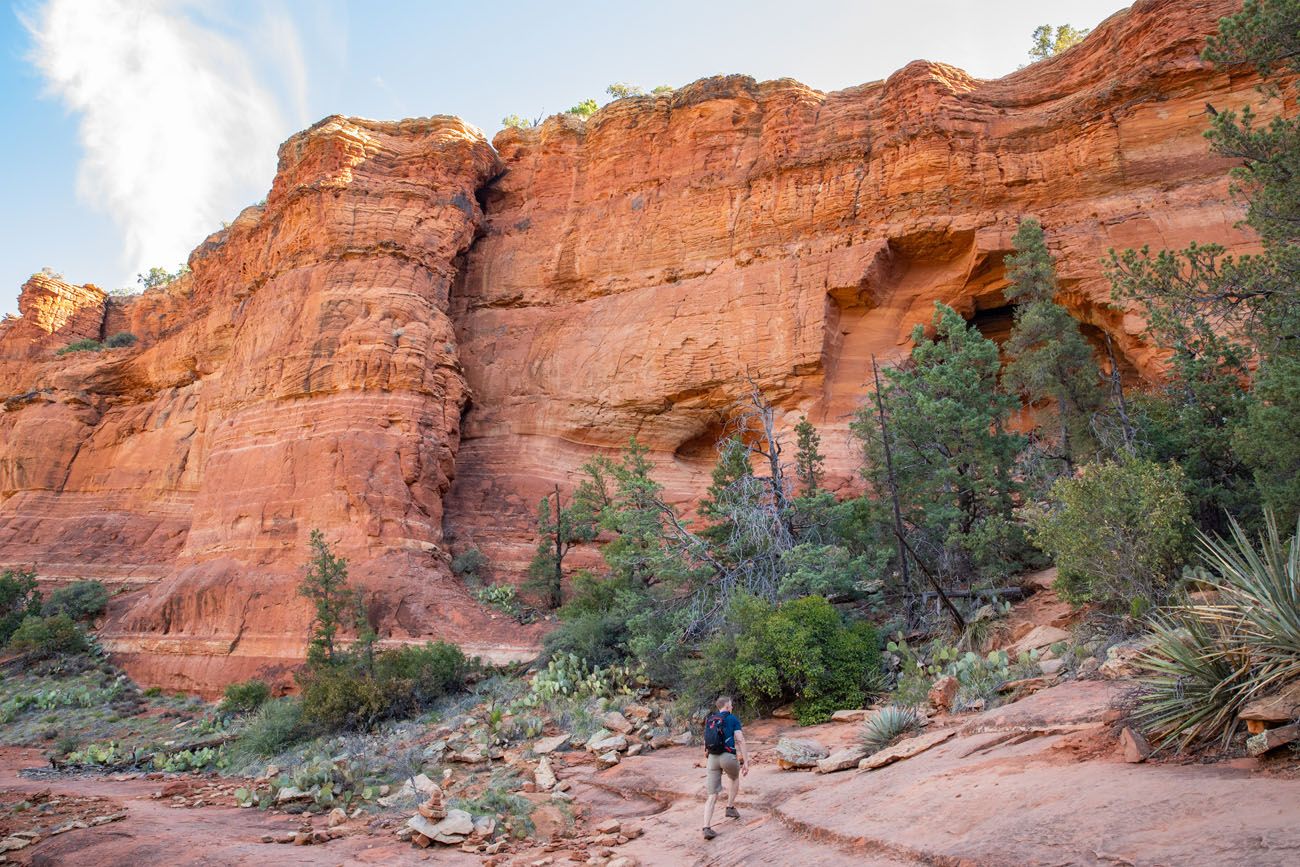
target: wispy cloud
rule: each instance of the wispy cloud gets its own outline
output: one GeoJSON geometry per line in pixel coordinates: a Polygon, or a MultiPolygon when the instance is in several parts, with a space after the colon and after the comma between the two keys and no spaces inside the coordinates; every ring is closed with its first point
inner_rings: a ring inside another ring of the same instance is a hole
{"type": "Polygon", "coordinates": [[[108,213],[122,227],[124,265],[134,273],[156,264],[170,266],[183,261],[196,243],[265,192],[274,174],[276,145],[301,121],[306,97],[306,71],[293,22],[283,14],[267,15],[254,32],[230,34],[202,16],[197,6],[164,0],[50,0],[26,21],[35,45],[32,58],[52,90],[79,119],[79,134],[84,153],[78,176],[79,194],[90,204],[108,213]],[[242,46],[259,43],[273,49],[267,37],[272,35],[280,49],[271,64],[285,80],[291,104],[287,113],[276,91],[258,74],[267,67],[242,46]]]}

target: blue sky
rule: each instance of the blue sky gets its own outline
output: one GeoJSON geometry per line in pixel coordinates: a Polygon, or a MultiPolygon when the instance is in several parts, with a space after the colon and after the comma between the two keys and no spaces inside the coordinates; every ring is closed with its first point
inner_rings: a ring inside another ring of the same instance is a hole
{"type": "Polygon", "coordinates": [[[264,195],[273,177],[276,145],[290,134],[331,113],[387,118],[457,114],[493,134],[507,113],[530,117],[560,111],[590,96],[602,101],[609,82],[676,86],[712,74],[745,73],[760,79],[791,77],[826,91],[875,80],[918,58],[952,63],[979,77],[1001,76],[1024,63],[1033,27],[1046,23],[1091,27],[1128,4],[1111,0],[751,0],[724,2],[670,0],[641,4],[582,2],[349,2],[334,0],[18,0],[0,14],[0,111],[8,120],[3,155],[8,172],[0,217],[0,313],[16,311],[16,294],[27,276],[47,265],[72,280],[112,287],[128,285],[144,265],[175,266],[206,233],[264,195]]]}

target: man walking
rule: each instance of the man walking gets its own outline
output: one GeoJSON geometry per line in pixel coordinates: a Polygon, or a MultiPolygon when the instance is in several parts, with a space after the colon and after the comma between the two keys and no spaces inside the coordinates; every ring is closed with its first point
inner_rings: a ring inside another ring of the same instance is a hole
{"type": "Polygon", "coordinates": [[[740,721],[732,712],[732,699],[728,696],[720,696],[716,702],[717,711],[706,717],[704,739],[707,756],[707,795],[703,832],[704,839],[711,840],[717,836],[711,825],[717,798],[722,789],[722,777],[724,773],[728,776],[726,817],[739,819],[739,813],[735,806],[741,774],[749,774],[749,757],[740,721]]]}

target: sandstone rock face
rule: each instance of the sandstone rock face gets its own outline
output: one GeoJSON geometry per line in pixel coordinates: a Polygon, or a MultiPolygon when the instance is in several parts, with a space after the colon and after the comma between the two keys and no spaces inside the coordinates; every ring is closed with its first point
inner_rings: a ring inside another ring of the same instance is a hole
{"type": "Polygon", "coordinates": [[[293,590],[304,569],[309,531],[320,528],[366,590],[376,627],[389,642],[447,637],[478,653],[525,654],[539,636],[477,606],[448,571],[449,555],[476,544],[506,580],[519,576],[532,552],[535,503],[594,453],[616,450],[633,434],[651,448],[669,498],[687,508],[704,486],[727,409],[752,379],[778,407],[786,430],[804,413],[822,430],[833,484],[850,488],[857,458],[846,431],[874,355],[887,362],[906,353],[909,330],[944,300],[996,335],[1006,330],[1003,259],[1020,216],[1040,217],[1060,263],[1063,302],[1090,327],[1113,336],[1135,374],[1157,375],[1160,357],[1140,340],[1141,321],[1110,310],[1100,260],[1109,247],[1180,246],[1193,239],[1249,248],[1226,190],[1226,163],[1206,152],[1204,103],[1223,109],[1259,101],[1252,75],[1215,72],[1197,58],[1204,39],[1235,0],[1144,0],[1098,27],[1082,46],[996,81],[978,81],[942,63],[914,62],[886,80],[826,95],[789,80],[706,79],[665,96],[619,100],[585,122],[561,116],[532,131],[504,130],[490,147],[477,130],[446,116],[389,123],[331,117],[285,142],[271,194],[193,251],[189,276],[130,300],[40,275],[24,286],[20,317],[0,325],[0,566],[34,564],[44,579],[98,578],[119,586],[104,633],[106,645],[145,683],[204,690],[301,660],[310,611],[293,590]],[[59,346],[124,330],[138,336],[134,347],[57,356],[59,346]]]}

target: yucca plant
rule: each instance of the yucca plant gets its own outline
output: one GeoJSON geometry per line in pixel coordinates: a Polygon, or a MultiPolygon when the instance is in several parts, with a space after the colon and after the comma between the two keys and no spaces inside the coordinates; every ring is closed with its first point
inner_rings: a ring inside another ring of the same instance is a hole
{"type": "Polygon", "coordinates": [[[1229,539],[1200,535],[1199,544],[1208,573],[1200,579],[1218,592],[1218,602],[1210,605],[1182,605],[1152,617],[1153,645],[1139,661],[1147,673],[1136,716],[1162,748],[1173,743],[1179,751],[1196,742],[1220,738],[1225,747],[1236,729],[1236,715],[1250,699],[1300,677],[1300,521],[1295,535],[1283,542],[1274,513],[1266,510],[1264,532],[1257,547],[1234,519],[1229,539]]]}
{"type": "Polygon", "coordinates": [[[1253,691],[1264,692],[1300,677],[1300,517],[1297,521],[1295,534],[1283,542],[1274,512],[1265,510],[1265,530],[1257,548],[1235,519],[1231,521],[1231,538],[1201,536],[1199,540],[1203,558],[1212,573],[1210,585],[1221,594],[1221,604],[1206,607],[1207,618],[1231,625],[1249,650],[1254,668],[1253,691]]]}
{"type": "Polygon", "coordinates": [[[1135,717],[1161,749],[1173,744],[1178,752],[1195,742],[1221,737],[1225,746],[1236,727],[1236,715],[1247,699],[1250,683],[1250,658],[1227,621],[1206,619],[1199,609],[1184,608],[1153,615],[1151,619],[1153,643],[1137,663],[1148,672],[1143,678],[1144,691],[1139,697],[1135,717]]]}
{"type": "Polygon", "coordinates": [[[871,752],[875,752],[887,746],[903,735],[917,728],[920,720],[918,712],[915,708],[897,705],[890,705],[880,709],[864,723],[861,742],[871,752]]]}

